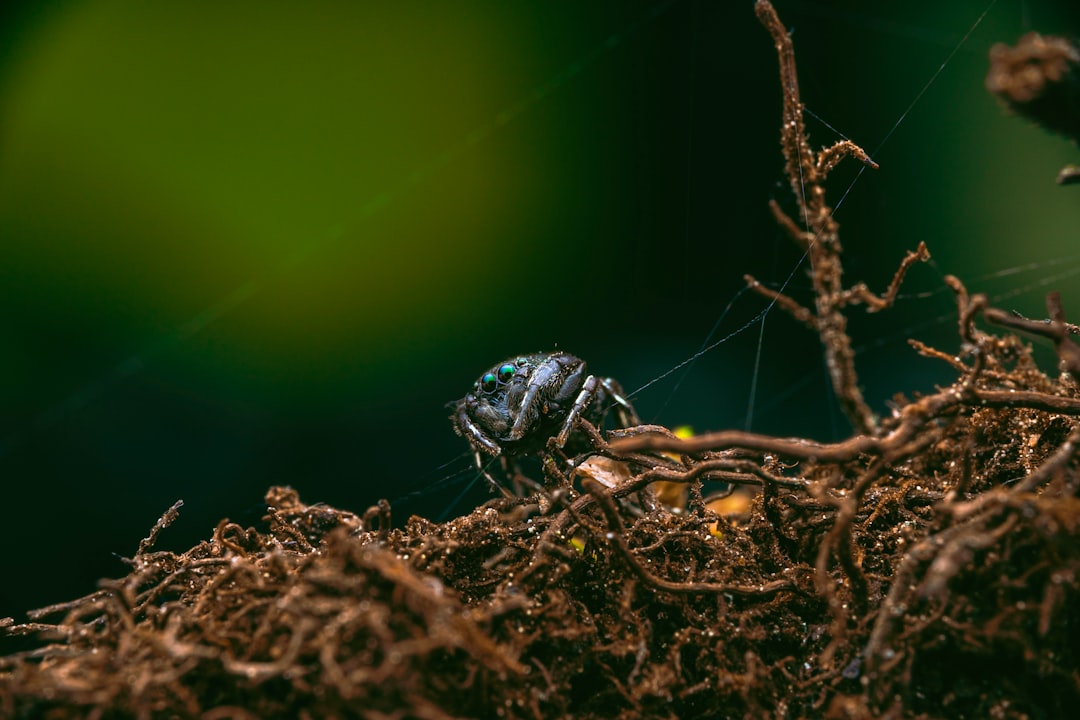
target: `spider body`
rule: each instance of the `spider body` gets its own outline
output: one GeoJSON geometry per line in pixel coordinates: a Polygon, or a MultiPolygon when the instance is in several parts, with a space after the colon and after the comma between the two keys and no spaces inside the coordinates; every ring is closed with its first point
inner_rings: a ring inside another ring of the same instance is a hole
{"type": "Polygon", "coordinates": [[[456,432],[468,440],[474,451],[478,467],[483,467],[482,455],[512,457],[527,455],[545,455],[553,438],[555,448],[562,449],[571,441],[577,418],[583,418],[600,427],[608,410],[614,408],[620,428],[640,424],[636,414],[616,380],[588,375],[584,361],[563,351],[516,356],[496,365],[478,379],[469,394],[457,402],[451,419],[456,432]]]}

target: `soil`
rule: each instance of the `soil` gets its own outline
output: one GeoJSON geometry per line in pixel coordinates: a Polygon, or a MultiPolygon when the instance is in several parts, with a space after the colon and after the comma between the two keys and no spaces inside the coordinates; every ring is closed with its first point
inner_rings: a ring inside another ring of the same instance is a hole
{"type": "MultiPolygon", "coordinates": [[[[605,433],[583,422],[578,430],[600,460],[572,474],[568,458],[552,452],[547,489],[531,499],[497,499],[445,524],[414,517],[395,529],[385,500],[360,515],[323,505],[306,505],[291,487],[270,488],[264,525],[255,529],[222,520],[211,537],[182,553],[154,550],[157,537],[178,515],[179,503],[162,516],[119,580],[103,580],[95,594],[32,612],[26,624],[0,618],[0,632],[25,639],[26,648],[0,658],[0,715],[13,718],[140,717],[258,718],[682,718],[830,717],[1058,718],[1080,707],[1080,468],[1076,458],[1080,434],[1080,352],[1056,294],[1048,297],[1048,321],[1027,320],[993,309],[950,277],[960,318],[956,348],[944,350],[913,343],[917,352],[955,368],[957,381],[926,395],[894,398],[891,415],[877,419],[861,401],[840,311],[873,298],[863,285],[843,290],[828,207],[805,200],[806,229],[776,212],[798,242],[812,233],[821,248],[812,276],[819,299],[812,312],[773,292],[771,298],[820,333],[841,403],[858,432],[834,445],[733,431],[682,439],[655,425],[605,433]],[[1046,376],[1017,332],[1047,338],[1057,349],[1060,375],[1046,376]],[[734,495],[717,501],[701,496],[715,482],[729,483],[734,495]]],[[[813,190],[842,155],[869,160],[852,144],[805,156],[793,57],[785,70],[784,28],[759,1],[759,13],[778,44],[785,95],[785,146],[789,174],[813,190]]],[[[926,258],[922,247],[901,268],[926,258]]]]}

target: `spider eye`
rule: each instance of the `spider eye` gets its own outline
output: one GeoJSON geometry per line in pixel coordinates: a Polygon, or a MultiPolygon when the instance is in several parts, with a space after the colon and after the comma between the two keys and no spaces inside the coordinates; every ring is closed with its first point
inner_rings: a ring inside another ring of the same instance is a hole
{"type": "Polygon", "coordinates": [[[510,380],[514,375],[516,371],[514,365],[508,364],[501,365],[498,370],[498,380],[504,383],[510,380]]]}
{"type": "Polygon", "coordinates": [[[481,387],[484,391],[489,392],[495,390],[497,383],[495,375],[492,373],[486,373],[481,380],[481,387]]]}

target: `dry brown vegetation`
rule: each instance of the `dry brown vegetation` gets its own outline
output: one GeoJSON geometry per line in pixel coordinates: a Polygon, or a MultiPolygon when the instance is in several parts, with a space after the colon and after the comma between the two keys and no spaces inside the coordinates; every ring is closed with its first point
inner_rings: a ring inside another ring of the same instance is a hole
{"type": "Polygon", "coordinates": [[[814,308],[748,282],[820,335],[837,395],[858,433],[834,444],[732,431],[681,439],[658,427],[606,433],[582,422],[596,454],[621,468],[622,480],[598,472],[549,490],[542,514],[535,504],[495,502],[441,525],[416,517],[394,530],[385,501],[360,516],[325,506],[307,506],[291,488],[271,488],[266,530],[221,521],[212,538],[183,553],[153,550],[157,535],[176,517],[174,506],[130,559],[131,572],[87,597],[35,611],[29,623],[0,622],[6,633],[36,638],[36,647],[0,659],[0,714],[6,717],[232,717],[509,718],[918,717],[1063,717],[1080,703],[1080,473],[1076,459],[1080,432],[1080,352],[1056,294],[1048,298],[1048,321],[1027,320],[995,309],[950,277],[959,312],[956,348],[933,348],[912,340],[915,351],[955,368],[953,384],[913,398],[896,396],[890,416],[878,418],[861,397],[844,313],[859,303],[871,311],[887,309],[909,265],[929,257],[924,246],[911,251],[884,295],[843,283],[838,228],[825,201],[824,178],[843,157],[872,161],[850,141],[814,152],[806,139],[791,42],[768,2],[758,1],[758,14],[777,46],[784,97],[782,145],[798,211],[794,219],[774,205],[776,219],[811,256],[814,308]],[[705,479],[756,489],[748,511],[719,517],[701,497],[705,479]],[[1046,338],[1056,347],[1060,374],[1050,378],[1034,364],[1028,345],[1015,332],[1046,338]],[[688,486],[687,503],[677,510],[658,501],[650,486],[659,480],[688,486]]]}

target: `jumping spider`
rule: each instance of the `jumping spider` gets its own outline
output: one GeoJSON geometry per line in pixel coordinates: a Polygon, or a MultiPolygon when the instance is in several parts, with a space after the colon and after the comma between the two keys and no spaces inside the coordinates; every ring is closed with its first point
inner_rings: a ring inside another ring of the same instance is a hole
{"type": "Polygon", "coordinates": [[[618,427],[626,428],[641,424],[638,416],[616,380],[586,374],[586,362],[567,353],[553,352],[518,356],[508,359],[492,368],[478,379],[470,393],[456,403],[452,420],[455,431],[469,441],[478,467],[494,488],[506,493],[505,489],[486,472],[483,454],[511,459],[526,455],[541,456],[546,468],[551,467],[553,450],[563,450],[572,439],[576,421],[581,417],[600,428],[608,409],[614,409],[618,427]]]}

